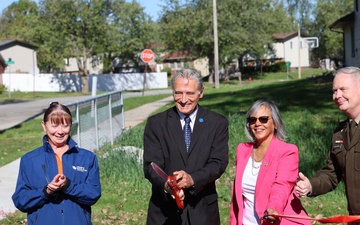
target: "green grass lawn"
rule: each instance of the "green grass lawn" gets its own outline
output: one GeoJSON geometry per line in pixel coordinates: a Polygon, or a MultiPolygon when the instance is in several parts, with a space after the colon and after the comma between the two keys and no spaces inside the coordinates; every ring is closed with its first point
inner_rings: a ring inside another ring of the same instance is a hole
{"type": "MultiPolygon", "coordinates": [[[[206,83],[204,98],[199,101],[201,105],[229,117],[229,164],[227,170],[217,182],[221,219],[223,225],[229,224],[229,205],[231,196],[230,191],[234,175],[235,148],[241,142],[247,141],[243,126],[245,113],[252,102],[260,98],[271,98],[276,102],[282,114],[286,127],[288,138],[288,142],[296,144],[299,148],[300,160],[300,170],[306,175],[311,176],[325,163],[325,159],[331,139],[332,132],[339,121],[345,118],[332,101],[331,94],[331,83],[318,83],[306,78],[311,75],[322,75],[323,71],[319,70],[303,70],[302,79],[297,79],[296,71],[291,72],[288,80],[286,73],[255,75],[252,82],[247,82],[245,75],[241,86],[236,79],[225,83],[221,83],[220,88],[216,89],[206,83]]],[[[143,138],[144,122],[126,132],[113,146],[105,146],[97,152],[99,159],[102,186],[103,190],[101,199],[93,206],[93,225],[108,224],[121,224],[134,225],[145,224],[147,206],[151,191],[150,184],[144,177],[141,166],[134,158],[130,158],[120,151],[113,151],[124,146],[134,146],[141,149],[143,145],[143,138]],[[111,157],[102,157],[105,153],[110,154],[111,157]]],[[[302,201],[310,216],[322,216],[327,217],[336,214],[340,215],[347,214],[344,188],[341,184],[334,192],[314,198],[307,198],[302,201]]],[[[5,132],[0,135],[2,141],[6,134],[9,138],[17,138],[20,134],[24,139],[28,139],[30,143],[23,143],[19,146],[12,146],[13,151],[4,154],[0,148],[0,160],[4,161],[16,152],[19,156],[25,151],[30,150],[39,145],[42,134],[40,127],[40,121],[30,121],[25,123],[22,129],[10,135],[5,132]],[[35,127],[39,127],[40,132],[34,131],[35,127]]],[[[18,212],[1,221],[0,224],[24,224],[25,214],[18,212]]],[[[171,104],[158,110],[162,111],[172,106],[171,104]]]]}

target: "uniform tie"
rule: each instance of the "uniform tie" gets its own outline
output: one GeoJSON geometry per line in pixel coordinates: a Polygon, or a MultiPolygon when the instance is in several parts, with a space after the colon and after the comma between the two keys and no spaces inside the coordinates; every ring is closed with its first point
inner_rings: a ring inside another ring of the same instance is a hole
{"type": "Polygon", "coordinates": [[[185,124],[183,130],[185,141],[186,149],[187,153],[189,150],[191,138],[192,133],[190,125],[191,120],[188,116],[184,118],[185,122],[185,124]]]}
{"type": "Polygon", "coordinates": [[[357,124],[355,120],[351,120],[350,125],[350,140],[351,140],[355,133],[357,128],[357,124]]]}

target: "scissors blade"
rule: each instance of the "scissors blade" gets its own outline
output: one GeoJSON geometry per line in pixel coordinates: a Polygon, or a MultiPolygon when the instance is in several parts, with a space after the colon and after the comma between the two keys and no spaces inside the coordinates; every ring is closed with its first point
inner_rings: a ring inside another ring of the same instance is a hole
{"type": "Polygon", "coordinates": [[[155,172],[165,181],[169,180],[168,179],[168,176],[156,163],[152,162],[151,161],[151,165],[155,172]]]}

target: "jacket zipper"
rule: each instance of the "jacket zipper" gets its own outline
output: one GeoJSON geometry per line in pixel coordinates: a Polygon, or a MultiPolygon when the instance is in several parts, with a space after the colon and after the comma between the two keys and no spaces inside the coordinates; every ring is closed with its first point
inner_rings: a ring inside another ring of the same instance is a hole
{"type": "Polygon", "coordinates": [[[36,225],[38,214],[35,214],[35,215],[34,223],[32,224],[36,225]]]}
{"type": "Polygon", "coordinates": [[[62,219],[61,217],[62,221],[62,224],[65,224],[64,217],[64,211],[65,210],[61,209],[61,213],[62,219]]]}
{"type": "Polygon", "coordinates": [[[90,224],[92,223],[89,223],[88,219],[87,218],[87,212],[84,208],[83,210],[86,222],[86,224],[90,224]]]}
{"type": "Polygon", "coordinates": [[[48,185],[50,182],[50,181],[47,175],[46,170],[45,164],[42,164],[42,168],[44,173],[45,178],[47,182],[48,185]]]}

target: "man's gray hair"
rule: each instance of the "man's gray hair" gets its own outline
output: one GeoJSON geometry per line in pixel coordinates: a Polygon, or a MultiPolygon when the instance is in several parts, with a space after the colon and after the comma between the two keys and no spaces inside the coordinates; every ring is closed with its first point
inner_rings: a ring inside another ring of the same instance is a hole
{"type": "Polygon", "coordinates": [[[339,69],[334,73],[334,77],[335,77],[340,74],[346,74],[351,76],[356,82],[359,87],[360,85],[360,68],[356,67],[348,66],[350,67],[344,67],[340,69],[339,69]]]}
{"type": "Polygon", "coordinates": [[[181,77],[182,78],[193,79],[195,80],[197,85],[197,88],[200,92],[203,88],[203,83],[201,75],[194,69],[190,68],[186,68],[180,70],[173,76],[171,84],[173,90],[174,90],[174,86],[175,80],[181,77]]]}

